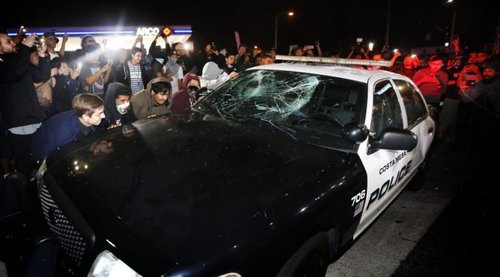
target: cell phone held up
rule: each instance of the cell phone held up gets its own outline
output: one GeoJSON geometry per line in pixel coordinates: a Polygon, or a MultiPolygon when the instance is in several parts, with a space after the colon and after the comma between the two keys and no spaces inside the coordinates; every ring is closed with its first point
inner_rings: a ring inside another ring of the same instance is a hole
{"type": "Polygon", "coordinates": [[[476,81],[474,80],[466,80],[466,85],[469,86],[474,86],[476,83],[476,81]]]}
{"type": "Polygon", "coordinates": [[[45,39],[44,37],[36,36],[35,39],[34,44],[37,46],[41,46],[45,45],[45,39]]]}

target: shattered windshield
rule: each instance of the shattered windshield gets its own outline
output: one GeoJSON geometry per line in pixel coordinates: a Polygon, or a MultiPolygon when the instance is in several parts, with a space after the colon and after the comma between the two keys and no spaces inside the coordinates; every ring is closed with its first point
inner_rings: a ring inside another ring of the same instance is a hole
{"type": "Polygon", "coordinates": [[[310,139],[312,132],[321,139],[335,137],[340,137],[343,125],[350,122],[359,122],[366,109],[366,84],[349,80],[307,73],[272,70],[249,70],[242,73],[236,78],[225,83],[219,87],[194,107],[224,118],[233,120],[242,119],[254,119],[267,122],[292,136],[302,139],[310,139]]]}

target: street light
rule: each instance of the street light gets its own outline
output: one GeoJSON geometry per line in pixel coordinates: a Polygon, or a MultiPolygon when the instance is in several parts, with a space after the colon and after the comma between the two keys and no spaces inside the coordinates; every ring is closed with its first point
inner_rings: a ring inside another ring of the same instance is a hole
{"type": "Polygon", "coordinates": [[[452,5],[452,12],[453,12],[452,16],[452,20],[450,32],[450,37],[449,41],[451,42],[453,39],[455,26],[456,16],[456,9],[454,4],[453,6],[453,0],[448,0],[447,3],[452,5]]]}
{"type": "MultiPolygon", "coordinates": [[[[277,54],[278,50],[277,48],[278,34],[278,19],[280,15],[284,14],[285,13],[280,13],[275,16],[275,27],[274,44],[274,48],[277,54]]],[[[287,12],[287,15],[291,17],[292,16],[294,15],[294,12],[290,11],[291,12],[287,12]]]]}

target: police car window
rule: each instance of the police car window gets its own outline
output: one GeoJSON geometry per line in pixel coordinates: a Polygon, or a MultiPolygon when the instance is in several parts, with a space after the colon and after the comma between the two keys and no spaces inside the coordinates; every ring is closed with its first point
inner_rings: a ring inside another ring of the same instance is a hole
{"type": "Polygon", "coordinates": [[[374,100],[372,114],[372,121],[370,129],[377,137],[386,127],[392,127],[403,128],[402,115],[396,92],[390,82],[388,80],[377,83],[374,90],[374,100]]]}
{"type": "Polygon", "coordinates": [[[406,111],[408,120],[408,124],[410,127],[416,125],[420,120],[426,116],[427,112],[424,102],[422,98],[418,93],[416,89],[413,85],[406,81],[402,80],[394,80],[398,90],[401,94],[406,111]]]}
{"type": "Polygon", "coordinates": [[[340,121],[344,125],[350,122],[359,120],[359,109],[362,105],[358,103],[361,94],[357,87],[352,86],[352,83],[339,81],[333,82],[325,82],[318,93],[314,95],[318,97],[318,101],[310,101],[319,104],[314,109],[309,111],[309,114],[318,113],[323,113],[340,121]]]}
{"type": "Polygon", "coordinates": [[[263,70],[242,72],[238,78],[223,84],[209,95],[209,101],[218,103],[218,110],[236,117],[251,117],[282,122],[292,115],[302,114],[305,118],[314,113],[322,113],[337,117],[343,125],[354,120],[358,120],[365,107],[363,94],[366,90],[364,84],[348,80],[298,72],[263,70]]]}
{"type": "Polygon", "coordinates": [[[362,121],[366,112],[366,95],[367,87],[365,83],[344,79],[308,73],[276,70],[248,70],[241,73],[237,78],[227,81],[213,91],[205,98],[192,108],[223,118],[237,120],[255,120],[264,121],[297,139],[319,145],[337,148],[353,148],[352,144],[347,143],[342,136],[342,128],[345,124],[353,121],[358,122],[362,121]]]}

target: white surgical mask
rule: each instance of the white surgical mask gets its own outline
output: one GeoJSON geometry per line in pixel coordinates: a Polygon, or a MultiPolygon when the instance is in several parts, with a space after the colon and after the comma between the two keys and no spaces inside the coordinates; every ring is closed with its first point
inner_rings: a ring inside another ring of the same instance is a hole
{"type": "Polygon", "coordinates": [[[127,112],[129,105],[130,107],[130,102],[126,102],[122,104],[116,106],[117,110],[120,114],[125,114],[127,112]]]}

